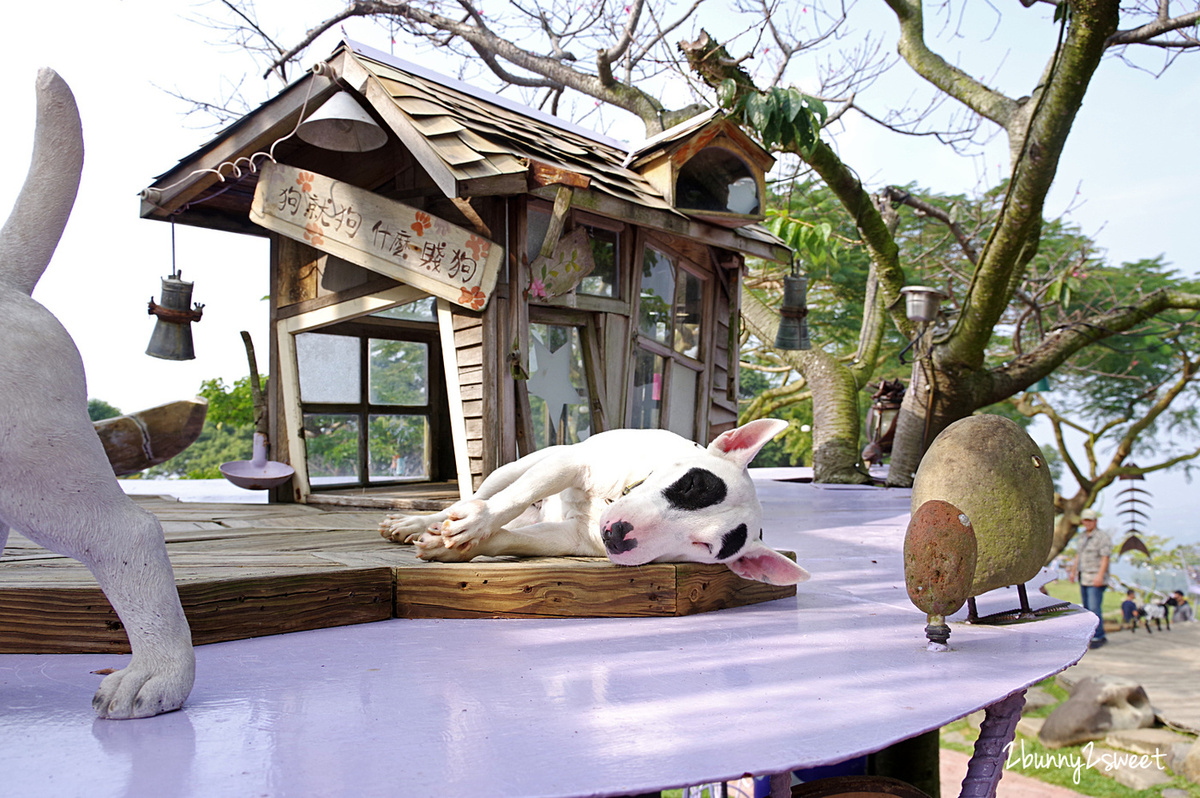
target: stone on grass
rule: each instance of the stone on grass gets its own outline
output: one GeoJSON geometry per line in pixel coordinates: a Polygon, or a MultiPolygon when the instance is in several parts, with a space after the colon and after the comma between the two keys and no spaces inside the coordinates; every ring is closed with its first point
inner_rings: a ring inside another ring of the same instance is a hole
{"type": "Polygon", "coordinates": [[[1099,676],[1082,679],[1075,686],[1070,697],[1048,716],[1039,733],[1039,740],[1049,748],[1077,745],[1104,738],[1110,731],[1153,726],[1155,715],[1144,689],[1138,683],[1119,677],[1099,676]]]}
{"type": "Polygon", "coordinates": [[[1016,729],[1019,734],[1032,739],[1037,739],[1042,726],[1043,726],[1046,719],[1023,716],[1018,722],[1016,729]]]}
{"type": "Polygon", "coordinates": [[[1194,783],[1200,783],[1200,742],[1197,742],[1192,745],[1183,758],[1177,771],[1194,783]]]}
{"type": "Polygon", "coordinates": [[[1025,703],[1022,709],[1023,714],[1039,709],[1052,706],[1058,703],[1058,699],[1046,690],[1037,686],[1028,688],[1025,695],[1025,703]]]}
{"type": "Polygon", "coordinates": [[[1152,760],[1148,764],[1140,762],[1134,765],[1127,764],[1118,766],[1108,774],[1119,783],[1133,790],[1144,791],[1172,781],[1172,776],[1152,760]]]}
{"type": "Polygon", "coordinates": [[[1182,743],[1191,745],[1192,738],[1163,727],[1115,730],[1106,735],[1105,742],[1107,746],[1137,753],[1150,755],[1161,754],[1165,761],[1173,747],[1182,743]]]}

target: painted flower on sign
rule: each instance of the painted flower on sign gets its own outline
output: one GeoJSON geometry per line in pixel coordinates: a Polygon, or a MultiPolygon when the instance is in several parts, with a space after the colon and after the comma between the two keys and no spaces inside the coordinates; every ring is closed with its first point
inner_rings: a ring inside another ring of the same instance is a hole
{"type": "Polygon", "coordinates": [[[483,308],[487,301],[487,295],[478,287],[472,287],[468,288],[464,287],[457,304],[469,307],[475,310],[479,310],[483,308]]]}
{"type": "Polygon", "coordinates": [[[309,241],[315,246],[320,246],[324,244],[324,237],[321,229],[316,221],[307,223],[305,229],[304,238],[309,241]]]}
{"type": "Polygon", "coordinates": [[[312,191],[312,182],[315,177],[313,173],[305,171],[301,171],[297,177],[296,182],[301,188],[302,191],[307,193],[312,191]]]}
{"type": "Polygon", "coordinates": [[[490,250],[491,242],[478,236],[472,235],[468,240],[466,244],[466,248],[471,250],[474,256],[475,260],[480,261],[484,260],[490,250]]]}
{"type": "Polygon", "coordinates": [[[535,277],[530,280],[529,294],[531,297],[543,299],[547,298],[545,282],[535,277]]]}
{"type": "Polygon", "coordinates": [[[432,221],[430,215],[424,212],[417,212],[415,215],[415,220],[411,225],[411,229],[419,236],[423,236],[425,232],[432,226],[432,221]]]}

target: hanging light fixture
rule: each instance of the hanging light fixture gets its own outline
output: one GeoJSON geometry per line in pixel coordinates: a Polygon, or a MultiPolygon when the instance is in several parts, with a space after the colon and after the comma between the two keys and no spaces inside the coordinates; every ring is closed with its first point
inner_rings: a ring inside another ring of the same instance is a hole
{"type": "Polygon", "coordinates": [[[930,322],[936,320],[940,307],[940,302],[947,296],[936,289],[924,286],[907,286],[901,289],[901,293],[906,299],[906,315],[909,320],[920,322],[930,322]]]}
{"type": "Polygon", "coordinates": [[[387,133],[380,127],[351,94],[344,90],[339,90],[299,125],[295,134],[307,143],[329,150],[344,152],[367,152],[383,146],[387,140],[387,133]]]}
{"type": "Polygon", "coordinates": [[[780,309],[781,319],[775,342],[775,349],[794,351],[799,350],[807,350],[811,348],[807,323],[808,309],[806,303],[807,278],[799,273],[793,260],[791,274],[784,277],[784,294],[780,309]]]}
{"type": "Polygon", "coordinates": [[[175,264],[174,217],[171,221],[172,270],[170,277],[162,278],[161,293],[162,305],[155,303],[152,296],[149,302],[148,313],[158,319],[145,354],[161,359],[176,360],[190,360],[195,358],[190,324],[201,320],[204,305],[198,303],[191,307],[193,283],[184,281],[175,264]]]}

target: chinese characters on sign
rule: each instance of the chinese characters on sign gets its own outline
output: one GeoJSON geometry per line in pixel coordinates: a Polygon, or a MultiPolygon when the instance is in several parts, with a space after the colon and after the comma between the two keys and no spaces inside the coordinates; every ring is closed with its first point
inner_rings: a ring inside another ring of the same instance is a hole
{"type": "Polygon", "coordinates": [[[254,223],[467,308],[480,310],[485,306],[495,286],[502,253],[500,247],[481,236],[425,212],[321,175],[276,163],[267,163],[262,170],[249,216],[254,223]]]}

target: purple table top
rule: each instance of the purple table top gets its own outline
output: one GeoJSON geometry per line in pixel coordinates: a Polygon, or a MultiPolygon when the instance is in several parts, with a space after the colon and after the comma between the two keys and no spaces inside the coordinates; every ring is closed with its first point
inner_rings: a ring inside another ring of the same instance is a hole
{"type": "MultiPolygon", "coordinates": [[[[683,618],[543,620],[401,620],[209,645],[197,649],[197,684],[183,711],[141,721],[99,721],[92,714],[89,698],[101,679],[90,671],[124,665],[125,657],[106,655],[0,655],[0,765],[6,793],[16,796],[397,796],[585,796],[620,795],[841,761],[945,724],[1072,665],[1085,651],[1095,619],[1082,611],[1005,627],[952,626],[951,652],[926,651],[923,616],[906,598],[900,554],[908,513],[908,491],[823,488],[762,480],[768,544],[793,550],[814,576],[793,599],[683,618]]],[[[1014,589],[981,596],[980,613],[1016,606],[1014,589]]],[[[1031,590],[1035,606],[1049,600],[1031,590]]]]}

